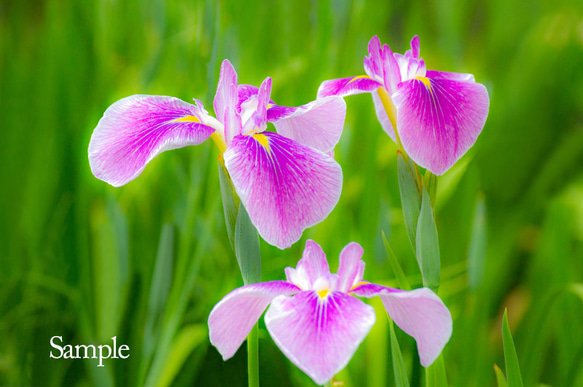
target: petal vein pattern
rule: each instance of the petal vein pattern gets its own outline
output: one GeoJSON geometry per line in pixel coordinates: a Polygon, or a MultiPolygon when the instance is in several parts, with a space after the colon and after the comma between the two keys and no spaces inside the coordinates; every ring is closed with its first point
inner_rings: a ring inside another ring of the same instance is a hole
{"type": "Polygon", "coordinates": [[[287,248],[299,239],[303,230],[320,222],[327,217],[338,201],[342,186],[342,172],[338,163],[328,155],[272,132],[263,132],[268,144],[264,146],[255,137],[243,135],[235,136],[229,148],[224,154],[225,164],[234,184],[236,191],[249,214],[251,220],[261,236],[269,243],[281,248],[287,248]]]}

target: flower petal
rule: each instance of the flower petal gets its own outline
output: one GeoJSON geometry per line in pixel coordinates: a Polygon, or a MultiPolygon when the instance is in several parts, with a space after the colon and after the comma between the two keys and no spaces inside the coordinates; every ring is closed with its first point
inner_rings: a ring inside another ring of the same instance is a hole
{"type": "Polygon", "coordinates": [[[338,142],[340,138],[344,124],[346,113],[346,104],[343,98],[335,96],[321,98],[302,106],[296,108],[292,108],[274,105],[267,112],[267,117],[268,121],[273,122],[279,134],[326,153],[333,149],[338,142]]]}
{"type": "Polygon", "coordinates": [[[382,128],[389,136],[395,143],[397,142],[394,130],[388,115],[383,104],[380,99],[378,91],[372,92],[372,97],[376,115],[379,122],[382,128]]]}
{"type": "Polygon", "coordinates": [[[274,299],[266,313],[265,320],[266,326],[275,343],[290,360],[295,365],[307,374],[318,384],[323,385],[347,365],[356,350],[374,324],[376,317],[372,307],[355,298],[340,292],[332,292],[322,299],[316,292],[306,291],[291,297],[282,296],[274,299]]]}
{"type": "Polygon", "coordinates": [[[243,342],[272,299],[281,295],[290,295],[301,291],[296,286],[285,281],[272,281],[268,282],[247,285],[234,290],[225,296],[212,310],[208,319],[210,341],[220,352],[224,360],[231,358],[243,342]]]}
{"type": "MultiPolygon", "coordinates": [[[[262,83],[256,95],[250,94],[247,100],[243,101],[240,105],[241,109],[241,116],[243,124],[243,133],[246,134],[254,130],[260,132],[266,129],[267,115],[267,106],[270,101],[270,97],[272,85],[272,81],[270,77],[267,77],[262,83]]],[[[243,93],[247,94],[251,89],[243,89],[243,93]]]]}
{"type": "Polygon", "coordinates": [[[401,83],[397,91],[392,96],[397,112],[397,124],[399,135],[405,150],[417,164],[428,169],[436,175],[441,175],[451,167],[475,142],[485,123],[489,107],[489,100],[486,88],[481,84],[466,82],[460,82],[443,79],[427,78],[420,78],[401,83]]]}
{"type": "Polygon", "coordinates": [[[363,65],[366,73],[370,77],[374,79],[383,79],[383,56],[381,43],[379,38],[375,34],[370,40],[368,44],[368,56],[365,56],[363,65]]]}
{"type": "Polygon", "coordinates": [[[228,150],[224,154],[225,164],[238,194],[259,234],[269,243],[281,248],[287,248],[301,237],[303,230],[324,220],[336,205],[340,196],[342,185],[342,172],[340,166],[334,159],[323,153],[272,132],[266,132],[250,136],[244,135],[236,136],[228,150]]]}
{"type": "Polygon", "coordinates": [[[216,117],[224,126],[224,135],[227,147],[234,136],[240,134],[242,128],[241,119],[236,109],[238,102],[237,74],[231,63],[226,59],[222,62],[219,79],[213,105],[216,117]]]}
{"type": "Polygon", "coordinates": [[[329,266],[324,252],[319,244],[312,240],[307,240],[303,254],[295,269],[291,268],[286,268],[286,277],[288,281],[295,284],[303,290],[311,289],[315,281],[320,277],[330,274],[329,266]]]}
{"type": "Polygon", "coordinates": [[[359,283],[363,277],[365,266],[365,262],[361,260],[363,253],[363,248],[357,242],[351,242],[343,248],[339,257],[339,261],[338,275],[340,279],[338,290],[342,292],[348,292],[348,290],[359,283]]]}
{"type": "Polygon", "coordinates": [[[365,75],[358,76],[338,79],[323,81],[318,90],[317,96],[319,98],[336,95],[341,97],[374,91],[383,84],[374,80],[365,75]]]}
{"type": "Polygon", "coordinates": [[[436,79],[443,79],[462,82],[468,82],[475,83],[474,74],[445,72],[432,70],[426,70],[426,77],[436,79]]]}
{"type": "Polygon", "coordinates": [[[380,296],[388,314],[400,328],[416,340],[421,364],[426,367],[432,364],[439,355],[452,334],[452,320],[450,312],[437,295],[428,288],[422,288],[409,291],[394,289],[374,284],[364,284],[354,289],[350,294],[368,298],[376,296],[380,296]]]}
{"type": "Polygon", "coordinates": [[[117,101],[108,108],[99,122],[92,135],[89,146],[89,160],[92,172],[98,178],[116,187],[123,185],[136,178],[143,170],[150,160],[164,151],[191,145],[198,145],[207,139],[216,129],[200,123],[207,122],[207,117],[202,117],[203,109],[172,97],[141,95],[134,95],[117,101]]]}

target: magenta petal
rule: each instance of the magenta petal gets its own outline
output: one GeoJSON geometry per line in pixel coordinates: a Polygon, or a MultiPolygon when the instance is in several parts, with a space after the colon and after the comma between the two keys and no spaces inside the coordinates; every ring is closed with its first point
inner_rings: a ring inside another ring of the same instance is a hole
{"type": "Polygon", "coordinates": [[[444,71],[426,70],[426,78],[439,79],[443,79],[462,82],[469,82],[474,83],[475,79],[473,74],[462,73],[442,72],[444,71]]]}
{"type": "Polygon", "coordinates": [[[443,79],[424,78],[425,82],[418,79],[414,79],[401,83],[397,91],[392,96],[397,112],[397,125],[400,138],[405,150],[412,158],[418,164],[437,175],[441,175],[451,167],[475,142],[485,123],[489,107],[489,100],[486,88],[481,84],[466,82],[460,82],[443,79]]]}
{"type": "Polygon", "coordinates": [[[233,356],[273,298],[282,295],[290,295],[300,291],[296,286],[284,281],[273,281],[262,283],[252,284],[236,289],[225,296],[212,310],[208,320],[210,341],[220,352],[225,361],[233,356]]]}
{"type": "Polygon", "coordinates": [[[215,131],[212,127],[199,123],[205,121],[205,117],[201,117],[202,109],[173,97],[140,95],[135,95],[118,100],[108,108],[99,122],[92,135],[89,146],[89,160],[92,172],[98,178],[114,186],[121,186],[136,178],[143,170],[149,161],[164,151],[202,143],[215,131]]]}
{"type": "Polygon", "coordinates": [[[319,244],[312,240],[307,240],[305,248],[303,252],[302,258],[298,263],[296,267],[296,271],[305,270],[306,276],[310,282],[309,286],[311,287],[318,278],[325,275],[330,274],[329,265],[324,252],[319,244]]]}
{"type": "Polygon", "coordinates": [[[232,138],[241,133],[242,126],[240,117],[236,110],[238,99],[237,74],[231,63],[226,59],[222,62],[219,79],[213,105],[216,117],[224,126],[224,135],[227,146],[229,145],[232,138]]]}
{"type": "MultiPolygon", "coordinates": [[[[250,94],[249,98],[240,105],[241,109],[241,115],[243,122],[243,133],[248,133],[254,130],[257,131],[261,131],[266,128],[267,116],[267,106],[270,102],[270,98],[272,85],[272,81],[270,77],[267,77],[262,83],[256,96],[250,94]]],[[[243,90],[246,94],[249,90],[249,89],[243,90]]],[[[239,96],[240,101],[241,96],[239,96]]]]}
{"type": "Polygon", "coordinates": [[[418,59],[420,58],[420,40],[418,36],[416,34],[412,39],[410,43],[411,49],[411,53],[413,57],[413,58],[418,59]]]}
{"type": "Polygon", "coordinates": [[[272,132],[264,132],[253,136],[241,135],[234,138],[230,147],[224,154],[224,160],[237,192],[259,234],[269,243],[280,248],[287,248],[301,237],[303,230],[324,220],[336,205],[340,196],[342,184],[342,172],[339,164],[328,155],[272,132]]]}
{"type": "Polygon", "coordinates": [[[346,104],[343,98],[335,96],[321,98],[302,106],[295,108],[291,108],[274,105],[267,112],[267,119],[274,124],[279,134],[326,153],[333,149],[340,139],[346,115],[346,104]]]}
{"type": "Polygon", "coordinates": [[[332,292],[322,299],[315,291],[306,291],[291,297],[282,296],[274,299],[265,315],[266,326],[274,341],[280,349],[290,360],[294,364],[308,375],[318,384],[323,385],[347,365],[356,350],[371,329],[376,319],[374,309],[360,300],[340,292],[332,292]]]}
{"type": "Polygon", "coordinates": [[[361,259],[363,253],[363,249],[357,242],[351,242],[343,248],[340,254],[339,261],[338,275],[340,279],[338,290],[342,292],[348,292],[349,289],[356,285],[362,280],[364,272],[365,264],[361,259]]]}
{"type": "Polygon", "coordinates": [[[351,294],[364,297],[380,296],[388,314],[400,328],[416,340],[421,364],[426,367],[432,364],[440,354],[443,348],[450,338],[452,333],[452,318],[448,309],[434,292],[427,288],[422,288],[410,291],[404,291],[373,284],[364,284],[354,289],[351,294]]]}
{"type": "Polygon", "coordinates": [[[343,78],[324,81],[320,86],[317,94],[318,98],[321,98],[334,95],[342,97],[367,92],[371,92],[383,85],[367,76],[357,76],[355,77],[343,78]]]}

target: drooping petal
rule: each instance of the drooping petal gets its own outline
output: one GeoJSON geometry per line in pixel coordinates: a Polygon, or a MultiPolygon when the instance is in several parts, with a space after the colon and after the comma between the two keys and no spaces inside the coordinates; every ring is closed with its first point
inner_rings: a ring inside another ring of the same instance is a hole
{"type": "Polygon", "coordinates": [[[340,279],[338,290],[342,292],[348,292],[349,289],[356,285],[362,280],[365,266],[365,262],[361,260],[363,253],[363,249],[357,242],[351,242],[342,249],[339,258],[339,262],[338,275],[340,279]]]}
{"type": "Polygon", "coordinates": [[[240,134],[242,128],[241,119],[236,110],[238,99],[237,74],[231,63],[226,59],[222,62],[219,79],[213,105],[217,119],[224,125],[224,134],[227,147],[234,136],[240,134]]]}
{"type": "Polygon", "coordinates": [[[234,184],[236,190],[249,215],[250,219],[262,237],[269,243],[281,248],[286,248],[298,240],[304,230],[324,220],[335,206],[340,196],[342,184],[342,172],[338,163],[328,155],[272,132],[266,132],[252,136],[241,135],[234,138],[230,147],[224,154],[225,164],[234,184]]]}
{"type": "Polygon", "coordinates": [[[442,72],[444,71],[426,70],[426,77],[436,79],[443,79],[462,82],[469,82],[474,83],[475,79],[473,74],[462,73],[442,72]]]}
{"type": "Polygon", "coordinates": [[[421,364],[426,367],[432,364],[439,355],[451,336],[452,330],[452,320],[450,312],[437,295],[428,288],[423,288],[407,291],[389,288],[374,284],[364,284],[352,290],[350,294],[369,298],[376,296],[380,296],[388,314],[400,328],[416,340],[421,364]]]}
{"type": "Polygon", "coordinates": [[[321,98],[329,96],[342,96],[340,97],[374,91],[383,84],[364,75],[358,76],[324,81],[320,86],[317,94],[318,98],[321,98]]]}
{"type": "Polygon", "coordinates": [[[243,342],[256,322],[272,300],[276,297],[282,295],[290,295],[301,291],[296,286],[285,281],[273,281],[262,283],[252,284],[236,289],[225,296],[212,310],[208,319],[210,341],[220,352],[224,360],[231,358],[243,342]]]}
{"type": "Polygon", "coordinates": [[[305,105],[295,108],[286,107],[274,105],[267,110],[267,117],[268,121],[273,122],[279,134],[326,153],[333,149],[340,139],[346,115],[346,104],[343,98],[335,96],[331,96],[318,99],[305,105]]]}
{"type": "Polygon", "coordinates": [[[98,178],[116,187],[123,185],[137,177],[143,170],[149,161],[157,155],[167,150],[174,149],[190,145],[198,145],[207,139],[215,130],[211,127],[200,123],[206,121],[206,117],[201,117],[202,110],[177,98],[161,96],[135,95],[118,100],[108,108],[99,122],[92,135],[89,146],[89,160],[92,172],[98,178]]]}
{"type": "Polygon", "coordinates": [[[332,292],[322,298],[315,292],[309,291],[300,293],[292,297],[281,296],[274,299],[265,315],[266,326],[275,343],[290,360],[295,365],[307,374],[318,384],[323,385],[347,365],[359,345],[369,332],[376,319],[374,309],[370,306],[355,298],[340,292],[332,292]]]}
{"type": "Polygon", "coordinates": [[[482,84],[452,81],[447,79],[421,78],[401,83],[397,91],[392,96],[397,112],[397,124],[399,135],[405,150],[417,164],[428,169],[436,175],[441,175],[453,165],[475,142],[485,123],[489,107],[489,100],[487,90],[482,84]]]}

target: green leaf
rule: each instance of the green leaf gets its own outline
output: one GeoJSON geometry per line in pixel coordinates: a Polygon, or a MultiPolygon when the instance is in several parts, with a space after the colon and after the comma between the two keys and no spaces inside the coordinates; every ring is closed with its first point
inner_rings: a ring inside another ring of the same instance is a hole
{"type": "Polygon", "coordinates": [[[390,331],[391,351],[393,363],[393,370],[395,378],[395,383],[396,387],[409,387],[409,383],[406,371],[402,354],[395,334],[393,321],[389,318],[390,322],[389,327],[390,327],[390,331]]]}
{"type": "Polygon", "coordinates": [[[431,171],[427,170],[426,171],[424,175],[424,181],[423,183],[428,192],[429,196],[431,200],[431,204],[432,208],[435,208],[436,204],[437,184],[437,176],[432,173],[431,171]]]}
{"type": "Polygon", "coordinates": [[[240,206],[240,199],[235,193],[235,191],[221,158],[219,161],[219,175],[220,187],[226,226],[229,240],[234,251],[235,249],[235,242],[234,238],[239,206],[240,206]]]}
{"type": "Polygon", "coordinates": [[[402,153],[397,152],[399,188],[403,215],[408,237],[414,252],[416,251],[416,231],[421,205],[421,191],[418,182],[417,174],[414,164],[410,161],[406,160],[402,153]]]}
{"type": "Polygon", "coordinates": [[[502,328],[504,352],[506,372],[508,383],[508,387],[522,387],[523,385],[521,374],[512,335],[509,327],[507,315],[507,310],[505,309],[503,320],[502,328]]]}
{"type": "Polygon", "coordinates": [[[399,288],[405,290],[410,290],[411,288],[410,284],[398,260],[390,246],[386,238],[384,231],[382,231],[382,235],[385,247],[388,255],[389,261],[396,278],[399,288]]]}
{"type": "Polygon", "coordinates": [[[434,290],[439,287],[440,271],[440,262],[439,241],[432,208],[430,203],[430,199],[426,189],[424,187],[423,192],[423,198],[417,226],[416,245],[417,245],[416,254],[417,260],[422,274],[424,285],[434,290]]]}
{"type": "Polygon", "coordinates": [[[487,229],[486,224],[486,210],[484,196],[480,195],[477,200],[474,213],[474,217],[472,225],[471,237],[468,252],[467,266],[468,274],[468,280],[470,289],[474,291],[478,288],[483,278],[484,270],[485,266],[486,248],[487,229]]]}
{"type": "Polygon", "coordinates": [[[498,387],[507,387],[507,382],[505,377],[501,369],[495,364],[494,366],[494,370],[496,375],[497,383],[498,387]]]}
{"type": "Polygon", "coordinates": [[[442,354],[430,366],[426,368],[426,387],[448,387],[447,376],[442,354]]]}
{"type": "Polygon", "coordinates": [[[250,220],[245,207],[241,205],[239,208],[235,232],[235,251],[242,275],[245,284],[260,282],[261,278],[261,264],[259,238],[256,230],[250,220]]]}

